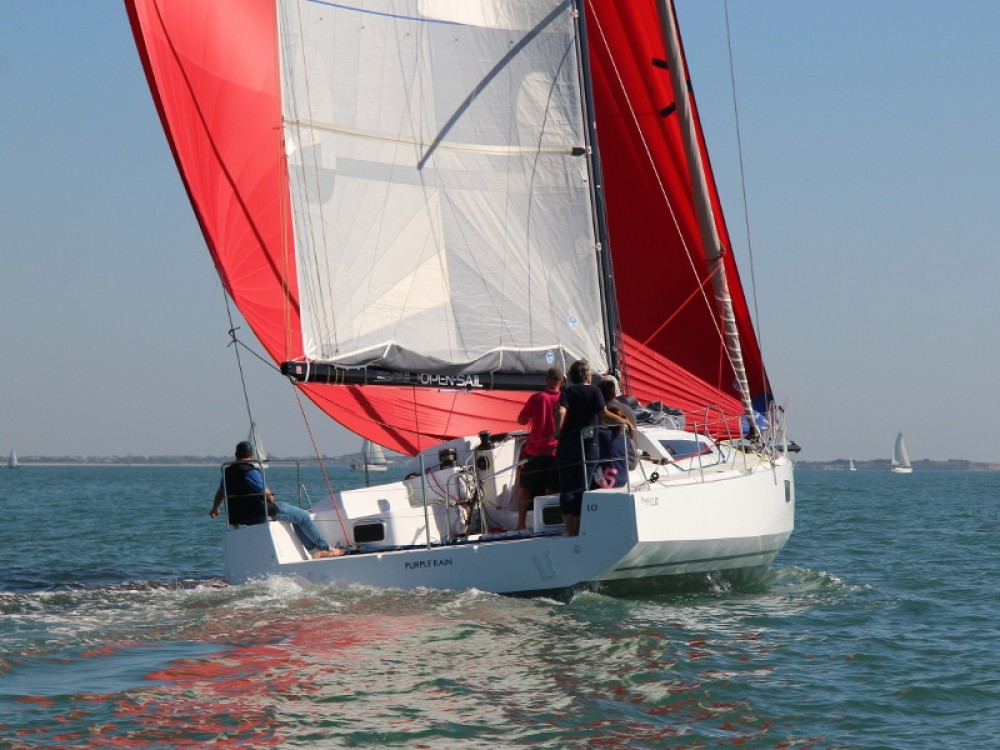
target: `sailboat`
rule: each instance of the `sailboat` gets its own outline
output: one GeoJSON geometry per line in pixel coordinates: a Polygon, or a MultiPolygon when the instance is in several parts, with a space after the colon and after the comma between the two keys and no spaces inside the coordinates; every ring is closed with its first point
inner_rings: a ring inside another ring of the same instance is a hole
{"type": "Polygon", "coordinates": [[[16,452],[12,449],[9,454],[6,465],[8,469],[14,469],[19,468],[18,458],[17,460],[16,452]]]}
{"type": "Polygon", "coordinates": [[[352,464],[350,469],[371,472],[383,472],[387,471],[389,465],[382,447],[377,444],[365,439],[362,444],[361,457],[361,462],[352,464]]]}
{"type": "Polygon", "coordinates": [[[913,471],[901,430],[897,435],[894,445],[891,459],[888,468],[889,473],[904,474],[909,474],[913,471]]]}
{"type": "Polygon", "coordinates": [[[849,465],[848,470],[851,471],[855,471],[857,470],[855,464],[853,460],[853,458],[849,458],[849,465]]]}
{"type": "Polygon", "coordinates": [[[269,456],[254,422],[251,420],[251,426],[248,434],[247,441],[252,446],[255,460],[266,465],[269,461],[269,456]]]}
{"type": "Polygon", "coordinates": [[[760,580],[793,531],[795,496],[790,444],[764,365],[712,173],[672,5],[668,0],[351,0],[334,3],[308,0],[124,0],[160,120],[222,283],[263,347],[300,392],[357,436],[412,457],[407,479],[367,488],[334,491],[310,508],[325,536],[351,554],[313,561],[282,521],[228,529],[223,536],[226,579],[235,582],[282,574],[313,581],[531,594],[595,587],[608,592],[645,593],[685,581],[760,580]],[[557,495],[536,497],[526,532],[516,530],[516,479],[525,433],[516,418],[530,392],[544,389],[544,372],[584,358],[595,373],[615,374],[637,407],[639,460],[624,486],[585,492],[578,535],[566,536],[557,495]]]}

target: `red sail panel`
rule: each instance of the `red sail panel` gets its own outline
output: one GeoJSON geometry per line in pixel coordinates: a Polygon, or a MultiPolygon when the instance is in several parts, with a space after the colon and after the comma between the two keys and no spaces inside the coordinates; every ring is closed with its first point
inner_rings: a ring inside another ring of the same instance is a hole
{"type": "MultiPolygon", "coordinates": [[[[622,331],[725,393],[735,394],[734,376],[720,331],[722,327],[701,245],[684,148],[674,108],[675,97],[667,64],[677,64],[666,60],[655,0],[589,0],[586,5],[594,95],[612,255],[622,331]]],[[[727,257],[726,271],[752,393],[756,397],[767,391],[762,360],[734,258],[727,257]]],[[[726,248],[731,247],[714,179],[710,172],[706,175],[719,233],[726,248]]],[[[709,163],[699,123],[697,127],[705,165],[709,163]]]]}
{"type": "Polygon", "coordinates": [[[283,237],[290,227],[287,181],[283,166],[274,6],[269,0],[236,0],[190,1],[138,0],[126,4],[152,94],[178,167],[220,277],[248,323],[270,355],[279,360],[292,352],[300,339],[294,261],[283,237]]]}
{"type": "Polygon", "coordinates": [[[301,386],[319,407],[345,427],[390,449],[411,455],[445,440],[476,435],[483,430],[499,433],[525,429],[515,421],[528,394],[512,392],[440,391],[423,388],[316,386],[301,386]]]}
{"type": "Polygon", "coordinates": [[[628,379],[625,390],[644,404],[658,400],[685,413],[687,426],[717,437],[737,437],[742,434],[741,421],[744,409],[741,402],[736,398],[718,389],[628,336],[623,336],[623,355],[629,364],[628,379]]]}

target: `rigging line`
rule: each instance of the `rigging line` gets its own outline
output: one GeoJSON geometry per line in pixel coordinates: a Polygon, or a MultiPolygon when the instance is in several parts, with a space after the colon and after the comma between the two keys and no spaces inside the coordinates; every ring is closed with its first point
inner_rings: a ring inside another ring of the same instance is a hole
{"type": "Polygon", "coordinates": [[[239,347],[241,347],[265,365],[276,372],[280,372],[280,368],[277,366],[270,360],[256,352],[246,344],[235,336],[235,332],[238,328],[230,328],[230,335],[233,340],[231,343],[235,344],[239,347]]]}
{"type": "Polygon", "coordinates": [[[334,495],[333,489],[323,461],[306,413],[304,409],[299,391],[294,382],[289,379],[293,392],[294,393],[316,457],[324,478],[325,483],[335,511],[346,543],[350,545],[350,539],[338,504],[334,495]]]}
{"type": "MultiPolygon", "coordinates": [[[[418,453],[424,450],[426,446],[424,440],[425,436],[420,433],[420,410],[418,407],[418,395],[416,386],[411,386],[411,400],[413,408],[414,418],[414,432],[418,449],[418,453]]],[[[453,413],[453,409],[448,411],[449,419],[453,413]]]]}
{"type": "MultiPolygon", "coordinates": [[[[759,313],[752,245],[748,203],[738,104],[735,76],[728,0],[724,0],[724,6],[729,67],[731,88],[740,174],[740,180],[749,263],[755,322],[758,338],[762,338],[761,323],[759,313]]],[[[762,349],[762,342],[758,340],[758,346],[762,349]]],[[[765,374],[765,386],[767,387],[765,374]]]]}
{"type": "Polygon", "coordinates": [[[722,265],[716,265],[714,270],[710,271],[694,290],[656,330],[642,342],[644,346],[648,346],[649,342],[659,334],[686,306],[691,300],[701,292],[707,283],[722,269],[722,265]]]}
{"type": "MultiPolygon", "coordinates": [[[[252,429],[254,421],[250,404],[243,366],[239,351],[239,345],[233,347],[234,348],[248,417],[252,429]]],[[[228,296],[223,288],[224,301],[230,326],[229,333],[233,343],[238,344],[236,333],[237,328],[233,322],[233,318],[228,296]]]]}

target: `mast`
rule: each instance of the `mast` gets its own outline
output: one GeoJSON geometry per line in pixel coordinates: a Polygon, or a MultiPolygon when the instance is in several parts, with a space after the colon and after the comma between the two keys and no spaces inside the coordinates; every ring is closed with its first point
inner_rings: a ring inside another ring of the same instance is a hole
{"type": "Polygon", "coordinates": [[[593,100],[591,73],[584,4],[584,0],[574,0],[574,11],[578,32],[576,36],[582,86],[581,97],[584,104],[588,152],[592,187],[591,191],[594,208],[595,232],[598,242],[598,259],[600,270],[601,303],[604,315],[605,345],[608,361],[609,371],[620,377],[619,342],[620,323],[611,258],[604,194],[604,190],[593,100]]]}
{"type": "Polygon", "coordinates": [[[710,272],[718,310],[722,320],[725,345],[735,373],[738,388],[748,422],[750,436],[758,435],[747,376],[733,307],[726,278],[724,256],[727,250],[722,244],[716,225],[716,219],[707,184],[691,103],[686,64],[683,58],[672,0],[657,0],[661,31],[668,61],[675,101],[690,176],[702,247],[710,272]]]}

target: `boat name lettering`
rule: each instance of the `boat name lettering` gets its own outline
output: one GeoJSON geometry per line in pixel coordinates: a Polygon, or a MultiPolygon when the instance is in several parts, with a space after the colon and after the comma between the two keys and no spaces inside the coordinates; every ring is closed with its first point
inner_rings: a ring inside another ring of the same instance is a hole
{"type": "Polygon", "coordinates": [[[654,496],[652,497],[642,497],[641,501],[643,505],[652,507],[659,505],[659,496],[654,496]]]}
{"type": "Polygon", "coordinates": [[[479,379],[479,375],[459,375],[455,376],[439,375],[420,373],[419,378],[421,385],[427,385],[449,387],[478,388],[482,387],[479,379]]]}
{"type": "Polygon", "coordinates": [[[449,566],[453,565],[453,561],[450,557],[445,559],[437,560],[422,560],[414,562],[404,562],[404,568],[410,570],[436,567],[449,566]]]}

